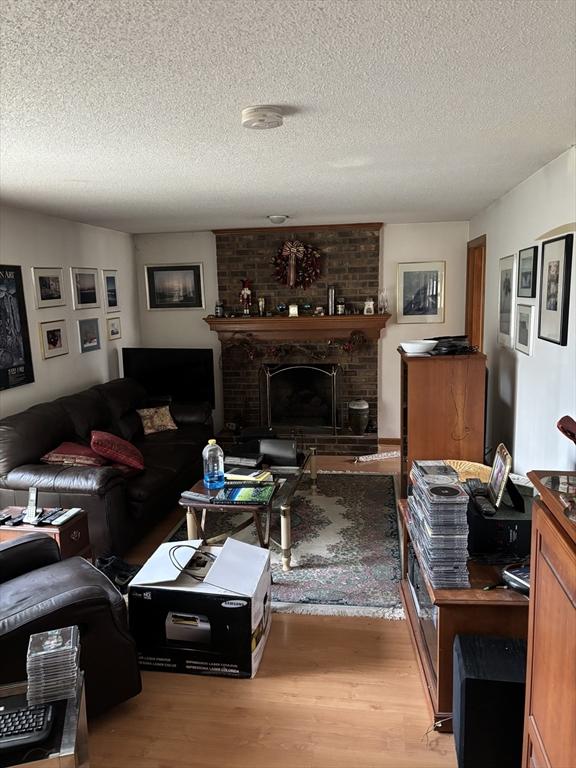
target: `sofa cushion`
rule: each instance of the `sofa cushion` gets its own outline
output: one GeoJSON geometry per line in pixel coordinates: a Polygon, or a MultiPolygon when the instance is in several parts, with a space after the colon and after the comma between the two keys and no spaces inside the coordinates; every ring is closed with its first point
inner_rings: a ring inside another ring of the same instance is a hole
{"type": "Polygon", "coordinates": [[[64,442],[40,458],[41,462],[49,464],[57,464],[83,466],[102,466],[106,464],[108,460],[94,452],[90,447],[76,443],[70,442],[64,442]]]}
{"type": "Polygon", "coordinates": [[[75,433],[79,441],[89,445],[92,430],[108,430],[111,424],[112,416],[104,400],[95,387],[67,397],[60,398],[54,402],[61,405],[68,414],[74,426],[75,433]]]}
{"type": "Polygon", "coordinates": [[[191,450],[190,445],[168,444],[159,444],[155,445],[145,442],[138,444],[144,459],[145,468],[160,468],[170,470],[176,474],[191,464],[198,452],[191,450]]]}
{"type": "Polygon", "coordinates": [[[114,426],[111,430],[130,442],[134,442],[143,436],[142,422],[135,409],[144,406],[147,400],[146,392],[139,383],[131,379],[125,378],[112,381],[95,387],[95,390],[99,392],[106,404],[111,414],[114,426]]]}
{"type": "Polygon", "coordinates": [[[91,447],[94,452],[114,462],[126,465],[135,469],[141,470],[144,469],[144,459],[141,452],[133,445],[127,441],[111,433],[94,430],[91,435],[91,447]]]}
{"type": "Polygon", "coordinates": [[[6,487],[17,490],[27,490],[31,487],[37,487],[39,491],[46,491],[59,493],[90,494],[105,495],[113,484],[124,483],[124,477],[115,469],[108,465],[103,467],[79,467],[59,465],[29,464],[12,469],[7,475],[4,483],[6,487]]]}
{"type": "Polygon", "coordinates": [[[137,412],[141,419],[145,436],[160,432],[173,431],[178,429],[172,418],[169,407],[169,405],[153,408],[138,409],[137,412]]]}
{"type": "Polygon", "coordinates": [[[127,495],[130,500],[141,503],[145,502],[151,497],[157,494],[163,495],[176,474],[172,468],[147,467],[145,471],[140,473],[136,476],[127,480],[127,495]]]}

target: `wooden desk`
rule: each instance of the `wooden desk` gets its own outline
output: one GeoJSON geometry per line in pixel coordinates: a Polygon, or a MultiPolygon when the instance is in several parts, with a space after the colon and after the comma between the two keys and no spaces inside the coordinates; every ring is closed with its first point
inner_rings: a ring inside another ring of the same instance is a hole
{"type": "Polygon", "coordinates": [[[528,611],[529,599],[520,593],[512,590],[494,589],[486,592],[482,587],[499,583],[501,579],[498,567],[468,561],[470,588],[458,589],[434,589],[421,570],[412,568],[413,584],[408,579],[410,563],[418,563],[420,556],[410,537],[410,522],[407,501],[401,498],[397,506],[401,553],[401,578],[400,589],[410,632],[423,680],[428,702],[438,731],[452,732],[453,641],[456,634],[486,634],[522,638],[527,638],[528,611]]]}

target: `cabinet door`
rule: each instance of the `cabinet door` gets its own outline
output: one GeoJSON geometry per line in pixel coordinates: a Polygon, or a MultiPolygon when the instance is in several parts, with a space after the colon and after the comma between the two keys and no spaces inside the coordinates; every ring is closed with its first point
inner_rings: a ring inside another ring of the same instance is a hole
{"type": "Polygon", "coordinates": [[[547,762],[552,768],[567,768],[576,764],[576,563],[574,546],[539,504],[535,504],[535,531],[532,556],[533,568],[531,591],[532,633],[529,660],[529,686],[527,708],[527,726],[532,748],[527,760],[538,766],[542,762],[534,753],[534,745],[541,743],[547,762]]]}

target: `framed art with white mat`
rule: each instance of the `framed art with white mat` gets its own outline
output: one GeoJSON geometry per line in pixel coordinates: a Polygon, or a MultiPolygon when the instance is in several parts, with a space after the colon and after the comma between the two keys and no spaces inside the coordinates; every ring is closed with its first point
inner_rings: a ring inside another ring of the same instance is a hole
{"type": "Polygon", "coordinates": [[[33,267],[32,272],[35,289],[36,299],[36,305],[38,309],[60,306],[66,305],[63,271],[63,267],[33,267]]]}
{"type": "Polygon", "coordinates": [[[518,275],[517,296],[521,298],[534,298],[536,294],[537,260],[538,250],[536,245],[519,251],[518,268],[518,275]]]}
{"type": "Polygon", "coordinates": [[[94,268],[78,268],[70,267],[73,299],[73,305],[75,310],[92,308],[96,308],[100,306],[100,301],[99,286],[97,278],[97,274],[98,270],[94,268]]]}
{"type": "Polygon", "coordinates": [[[533,347],[534,317],[535,306],[531,305],[518,304],[516,308],[516,335],[515,348],[519,351],[527,355],[531,356],[533,347]]]}
{"type": "Polygon", "coordinates": [[[39,324],[43,359],[47,359],[68,354],[69,351],[66,320],[57,320],[49,322],[43,322],[39,324]]]}
{"type": "Polygon", "coordinates": [[[499,260],[499,305],[498,328],[498,343],[503,346],[513,348],[514,324],[514,288],[516,283],[515,276],[515,257],[512,255],[499,260]]]}
{"type": "Polygon", "coordinates": [[[107,313],[116,312],[120,311],[118,284],[118,275],[117,270],[109,269],[102,270],[103,280],[103,292],[105,309],[107,313]]]}
{"type": "Polygon", "coordinates": [[[571,272],[573,241],[573,234],[569,234],[542,243],[540,295],[539,303],[540,307],[538,338],[563,346],[567,345],[571,272]]]}
{"type": "Polygon", "coordinates": [[[444,323],[444,299],[445,261],[425,262],[399,263],[397,277],[397,323],[444,323]]]}

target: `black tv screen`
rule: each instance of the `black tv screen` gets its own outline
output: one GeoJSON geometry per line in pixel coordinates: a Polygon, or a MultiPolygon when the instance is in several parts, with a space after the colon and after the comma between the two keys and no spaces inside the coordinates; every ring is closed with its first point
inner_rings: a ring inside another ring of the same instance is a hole
{"type": "Polygon", "coordinates": [[[213,349],[163,348],[122,348],[124,376],[140,382],[150,396],[171,396],[174,401],[185,402],[194,402],[209,401],[213,409],[215,405],[213,359],[213,349]]]}

